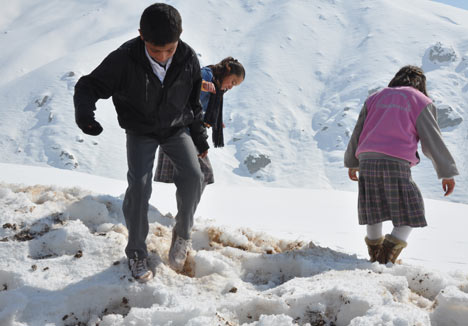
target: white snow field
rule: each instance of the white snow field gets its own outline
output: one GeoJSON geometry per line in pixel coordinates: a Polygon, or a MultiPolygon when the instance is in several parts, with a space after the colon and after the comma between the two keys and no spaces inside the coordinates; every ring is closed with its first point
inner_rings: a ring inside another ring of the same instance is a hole
{"type": "Polygon", "coordinates": [[[183,272],[178,274],[168,267],[167,260],[175,209],[172,186],[157,185],[151,201],[149,216],[150,232],[147,241],[150,252],[150,265],[156,277],[146,285],[135,282],[128,271],[124,250],[127,235],[121,208],[125,182],[63,170],[15,165],[0,164],[6,182],[0,183],[0,325],[6,326],[43,325],[298,325],[466,325],[468,314],[468,289],[467,240],[462,235],[468,224],[466,218],[468,207],[464,204],[427,200],[428,218],[433,226],[413,233],[409,247],[402,254],[402,263],[397,265],[370,264],[367,260],[363,238],[364,229],[356,227],[355,194],[330,190],[320,191],[257,187],[229,187],[209,186],[198,213],[214,219],[197,218],[193,233],[193,249],[183,272]],[[454,232],[440,212],[447,212],[459,227],[454,232]],[[96,192],[75,186],[85,183],[96,192]],[[167,206],[171,211],[158,210],[158,206],[167,206]],[[22,184],[10,184],[11,179],[22,184]],[[158,205],[162,199],[167,205],[158,205]]]}

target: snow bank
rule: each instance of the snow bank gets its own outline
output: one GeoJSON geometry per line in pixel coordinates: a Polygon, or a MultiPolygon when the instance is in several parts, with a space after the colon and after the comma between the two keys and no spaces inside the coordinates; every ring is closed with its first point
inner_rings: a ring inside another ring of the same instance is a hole
{"type": "Polygon", "coordinates": [[[236,229],[217,225],[212,221],[198,219],[193,231],[193,246],[183,272],[179,275],[166,265],[174,219],[168,214],[164,217],[152,206],[150,232],[148,242],[150,266],[157,276],[147,284],[135,283],[129,273],[124,255],[126,232],[121,211],[122,198],[95,194],[76,188],[67,188],[0,184],[0,312],[0,324],[5,326],[68,325],[112,326],[123,325],[141,326],[146,325],[243,325],[247,326],[276,325],[437,325],[464,325],[468,314],[468,275],[463,273],[449,274],[410,265],[381,266],[351,255],[318,246],[312,242],[283,240],[246,228],[236,229]]]}

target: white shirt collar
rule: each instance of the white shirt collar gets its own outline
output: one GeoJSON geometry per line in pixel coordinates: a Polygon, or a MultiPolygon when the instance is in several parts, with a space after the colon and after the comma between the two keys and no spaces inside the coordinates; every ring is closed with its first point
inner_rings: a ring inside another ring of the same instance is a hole
{"type": "Polygon", "coordinates": [[[172,61],[173,57],[170,57],[167,61],[164,68],[163,66],[162,66],[152,58],[151,57],[148,52],[145,45],[145,52],[154,73],[162,83],[163,83],[166,73],[170,66],[172,61]]]}

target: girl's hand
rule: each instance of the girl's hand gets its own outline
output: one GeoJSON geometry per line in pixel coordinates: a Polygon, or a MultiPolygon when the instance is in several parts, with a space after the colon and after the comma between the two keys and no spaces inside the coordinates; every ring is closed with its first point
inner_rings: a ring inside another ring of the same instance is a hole
{"type": "Polygon", "coordinates": [[[348,173],[349,178],[353,181],[358,181],[357,171],[358,172],[359,172],[359,168],[349,168],[348,173]]]}
{"type": "Polygon", "coordinates": [[[211,82],[209,82],[202,80],[202,83],[201,90],[205,92],[216,93],[216,90],[214,84],[211,82]]]}
{"type": "Polygon", "coordinates": [[[453,179],[443,179],[442,182],[442,187],[445,192],[444,196],[446,196],[450,195],[453,191],[455,187],[455,180],[453,179]]]}

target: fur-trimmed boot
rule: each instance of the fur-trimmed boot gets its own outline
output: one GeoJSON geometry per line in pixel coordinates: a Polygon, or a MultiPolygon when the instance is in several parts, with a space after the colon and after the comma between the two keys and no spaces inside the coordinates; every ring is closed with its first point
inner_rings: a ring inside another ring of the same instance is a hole
{"type": "Polygon", "coordinates": [[[384,241],[384,237],[382,237],[378,239],[372,240],[367,237],[365,237],[365,241],[367,245],[370,258],[370,262],[376,262],[381,254],[383,241],[384,241]]]}
{"type": "Polygon", "coordinates": [[[378,261],[383,264],[390,262],[395,263],[402,250],[407,246],[407,243],[389,234],[386,234],[382,246],[382,250],[380,256],[378,257],[378,261]]]}

